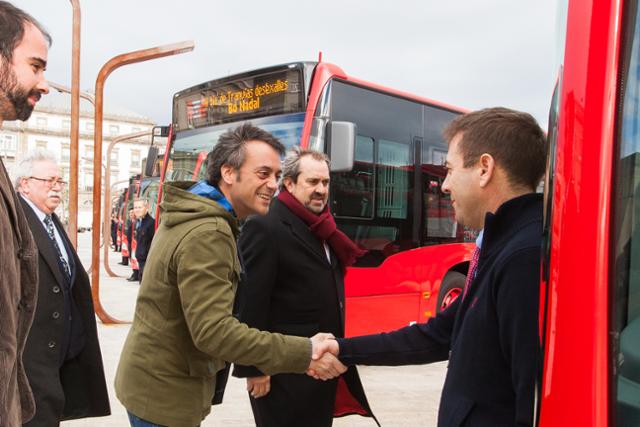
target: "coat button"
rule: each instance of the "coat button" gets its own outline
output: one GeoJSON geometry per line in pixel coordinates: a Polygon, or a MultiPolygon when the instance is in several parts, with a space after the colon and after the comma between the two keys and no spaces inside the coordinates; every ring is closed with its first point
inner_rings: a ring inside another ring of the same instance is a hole
{"type": "Polygon", "coordinates": [[[62,290],[61,289],[60,287],[56,285],[56,287],[55,285],[52,289],[52,290],[54,293],[58,293],[62,290]]]}
{"type": "Polygon", "coordinates": [[[17,251],[16,255],[18,259],[22,259],[23,257],[23,249],[21,248],[20,247],[17,251]]]}
{"type": "Polygon", "coordinates": [[[56,311],[57,312],[53,312],[52,315],[53,319],[58,319],[60,317],[60,313],[56,311]]]}
{"type": "Polygon", "coordinates": [[[56,344],[55,341],[49,341],[48,346],[51,349],[55,348],[56,344]]]}

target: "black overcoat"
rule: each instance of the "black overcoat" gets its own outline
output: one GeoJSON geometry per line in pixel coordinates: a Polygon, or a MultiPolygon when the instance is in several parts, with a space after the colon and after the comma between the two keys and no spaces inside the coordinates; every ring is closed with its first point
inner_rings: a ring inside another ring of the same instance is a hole
{"type": "MultiPolygon", "coordinates": [[[[238,244],[243,270],[236,298],[235,311],[240,320],[259,329],[291,335],[311,337],[319,332],[329,332],[338,337],[344,336],[344,284],[342,267],[331,250],[329,263],[324,246],[310,231],[307,225],[287,208],[283,203],[275,199],[267,216],[254,216],[244,225],[238,244]]],[[[335,396],[339,380],[318,381],[303,374],[282,374],[271,377],[271,392],[258,400],[250,397],[258,427],[317,426],[330,426],[334,416],[346,415],[360,411],[364,415],[373,417],[355,366],[351,367],[342,377],[338,401],[335,396]],[[354,412],[354,403],[361,408],[354,412]],[[350,393],[343,393],[347,388],[350,393]]],[[[235,366],[233,375],[237,377],[250,377],[264,375],[254,367],[235,366]]]]}
{"type": "Polygon", "coordinates": [[[26,425],[30,427],[55,425],[51,420],[62,420],[110,415],[110,408],[97,332],[89,279],[57,216],[52,214],[54,223],[63,239],[74,266],[73,283],[71,294],[81,320],[84,332],[84,346],[78,355],[72,360],[61,363],[60,346],[69,339],[65,335],[65,325],[63,321],[65,288],[55,248],[42,223],[30,206],[20,197],[21,203],[39,251],[39,269],[38,299],[35,316],[27,341],[23,359],[26,371],[36,401],[36,416],[26,425]]]}
{"type": "Polygon", "coordinates": [[[449,364],[441,399],[438,418],[438,427],[472,426],[477,427],[532,426],[535,400],[535,387],[541,363],[538,328],[538,319],[542,226],[542,195],[528,194],[507,201],[493,214],[487,214],[484,234],[476,276],[464,298],[460,297],[444,311],[424,324],[418,324],[387,333],[339,340],[341,360],[347,364],[380,365],[394,366],[427,363],[449,359],[449,364]]]}
{"type": "MultiPolygon", "coordinates": [[[[138,261],[145,262],[148,254],[155,231],[155,220],[147,213],[141,220],[140,226],[135,230],[136,243],[135,256],[138,261]]],[[[135,229],[135,221],[133,226],[135,229]]]]}

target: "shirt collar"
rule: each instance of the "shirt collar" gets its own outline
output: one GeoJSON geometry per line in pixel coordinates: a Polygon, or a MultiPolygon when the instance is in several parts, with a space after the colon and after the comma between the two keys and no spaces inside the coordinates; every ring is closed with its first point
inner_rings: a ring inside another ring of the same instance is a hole
{"type": "Polygon", "coordinates": [[[483,228],[479,233],[476,239],[476,245],[480,250],[482,246],[482,245],[484,230],[483,228]]]}

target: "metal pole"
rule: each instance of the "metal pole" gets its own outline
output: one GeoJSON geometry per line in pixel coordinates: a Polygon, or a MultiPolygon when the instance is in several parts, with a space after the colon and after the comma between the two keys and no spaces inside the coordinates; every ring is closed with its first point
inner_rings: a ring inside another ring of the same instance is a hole
{"type": "MultiPolygon", "coordinates": [[[[125,65],[187,52],[193,50],[195,44],[191,41],[184,42],[131,52],[116,56],[109,60],[101,69],[96,80],[95,91],[96,103],[94,120],[95,125],[94,160],[94,171],[99,171],[102,157],[102,143],[104,84],[108,76],[116,69],[125,65]]],[[[91,273],[92,293],[95,311],[100,320],[105,324],[125,323],[108,315],[102,306],[99,295],[99,268],[94,268],[91,273]]],[[[94,173],[93,203],[93,224],[100,224],[101,206],[101,173],[94,173]]],[[[92,229],[92,266],[99,266],[100,227],[92,229]]]]}
{"type": "MultiPolygon", "coordinates": [[[[49,86],[59,92],[72,94],[72,89],[64,85],[56,83],[57,82],[48,81],[49,86]]],[[[92,94],[83,91],[79,91],[79,97],[84,99],[91,103],[95,109],[95,98],[92,94]]]]}
{"type": "Polygon", "coordinates": [[[69,201],[68,235],[74,248],[77,248],[77,222],[78,200],[78,163],[79,129],[80,63],[80,44],[81,14],[79,0],[70,0],[73,10],[72,53],[72,79],[71,102],[70,154],[69,201]]]}
{"type": "MultiPolygon", "coordinates": [[[[107,150],[106,157],[105,186],[105,204],[103,212],[103,241],[105,241],[110,234],[110,221],[111,185],[110,181],[111,161],[111,153],[115,145],[121,142],[149,135],[151,137],[153,130],[148,131],[142,131],[119,136],[114,138],[109,145],[107,150]]],[[[108,253],[109,246],[103,244],[103,264],[108,274],[112,277],[123,277],[113,272],[110,267],[108,253]]]]}

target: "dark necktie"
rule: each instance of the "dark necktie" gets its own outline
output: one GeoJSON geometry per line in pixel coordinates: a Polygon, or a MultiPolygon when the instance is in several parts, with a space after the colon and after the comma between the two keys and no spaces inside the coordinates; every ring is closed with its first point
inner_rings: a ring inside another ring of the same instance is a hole
{"type": "Polygon", "coordinates": [[[475,277],[477,269],[480,252],[480,248],[476,246],[472,254],[472,258],[471,259],[469,268],[464,287],[463,294],[462,298],[464,299],[475,277]]]}
{"type": "Polygon", "coordinates": [[[68,263],[62,254],[61,250],[55,237],[54,226],[52,219],[50,215],[46,215],[44,219],[48,234],[53,243],[54,247],[56,250],[58,257],[58,263],[61,270],[65,276],[65,279],[69,282],[71,278],[71,273],[70,268],[68,263]]]}

